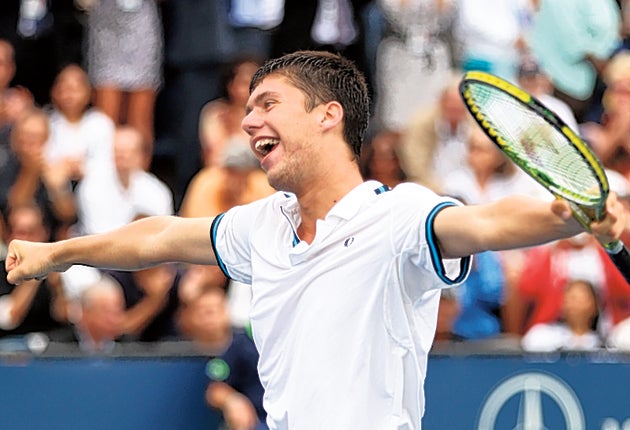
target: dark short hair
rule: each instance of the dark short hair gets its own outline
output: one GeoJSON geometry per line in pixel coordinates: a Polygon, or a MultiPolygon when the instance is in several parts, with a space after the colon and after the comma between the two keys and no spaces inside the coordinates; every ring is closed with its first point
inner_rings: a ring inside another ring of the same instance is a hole
{"type": "Polygon", "coordinates": [[[250,86],[250,94],[266,76],[273,74],[278,74],[283,76],[304,93],[307,101],[306,110],[310,111],[319,104],[335,101],[340,103],[344,111],[344,138],[353,150],[355,157],[359,157],[369,118],[369,94],[365,78],[353,62],[337,54],[323,51],[298,51],[266,62],[253,76],[250,86]]]}

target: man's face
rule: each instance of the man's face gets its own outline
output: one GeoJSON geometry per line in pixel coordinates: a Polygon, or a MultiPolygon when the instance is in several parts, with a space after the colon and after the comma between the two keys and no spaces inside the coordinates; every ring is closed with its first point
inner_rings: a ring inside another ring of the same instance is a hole
{"type": "Polygon", "coordinates": [[[21,158],[29,157],[34,159],[42,156],[48,137],[48,125],[45,117],[34,115],[23,121],[15,131],[15,136],[13,142],[13,148],[16,154],[21,158]]]}
{"type": "Polygon", "coordinates": [[[40,214],[32,210],[19,208],[12,212],[8,220],[9,238],[14,239],[25,240],[37,242],[43,242],[47,240],[47,232],[40,214]]]}
{"type": "Polygon", "coordinates": [[[53,88],[52,95],[53,101],[62,112],[67,115],[79,115],[85,110],[89,103],[91,90],[86,77],[79,68],[71,67],[64,70],[58,78],[53,88]]]}
{"type": "Polygon", "coordinates": [[[9,85],[14,76],[15,72],[15,63],[13,59],[12,48],[5,42],[0,41],[0,91],[6,89],[9,85]]]}
{"type": "Polygon", "coordinates": [[[279,190],[295,192],[304,181],[308,181],[308,173],[317,170],[312,168],[316,164],[318,147],[313,143],[318,142],[321,132],[318,126],[323,118],[323,105],[318,105],[310,112],[306,112],[306,102],[304,94],[284,77],[276,75],[270,75],[264,79],[251,94],[247,103],[247,114],[242,123],[242,127],[250,136],[250,145],[267,174],[270,185],[279,190]]]}

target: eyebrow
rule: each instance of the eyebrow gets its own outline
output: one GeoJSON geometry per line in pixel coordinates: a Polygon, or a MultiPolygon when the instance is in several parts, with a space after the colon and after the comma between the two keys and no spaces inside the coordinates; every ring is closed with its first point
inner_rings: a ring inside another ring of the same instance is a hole
{"type": "Polygon", "coordinates": [[[279,93],[271,91],[265,91],[256,96],[251,106],[249,103],[246,107],[246,114],[249,114],[253,109],[252,105],[254,106],[261,104],[263,100],[269,97],[278,97],[279,93]]]}

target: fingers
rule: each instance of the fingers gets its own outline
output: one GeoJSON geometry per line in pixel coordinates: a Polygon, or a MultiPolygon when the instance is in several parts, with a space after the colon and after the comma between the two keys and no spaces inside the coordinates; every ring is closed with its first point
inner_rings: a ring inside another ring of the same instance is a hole
{"type": "Polygon", "coordinates": [[[556,198],[552,203],[552,212],[563,219],[566,220],[570,219],[573,215],[570,205],[564,200],[560,198],[556,198]]]}
{"type": "Polygon", "coordinates": [[[590,227],[592,232],[596,237],[600,243],[605,244],[618,240],[625,229],[626,225],[626,215],[624,206],[618,201],[616,194],[611,192],[606,203],[606,213],[603,219],[591,223],[590,227]]]}

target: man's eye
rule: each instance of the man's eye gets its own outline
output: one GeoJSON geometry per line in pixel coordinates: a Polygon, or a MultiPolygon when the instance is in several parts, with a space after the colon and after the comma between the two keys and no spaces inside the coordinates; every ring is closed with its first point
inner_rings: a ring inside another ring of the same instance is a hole
{"type": "Polygon", "coordinates": [[[273,100],[268,100],[263,103],[264,108],[267,109],[271,107],[275,104],[275,101],[273,100]]]}

